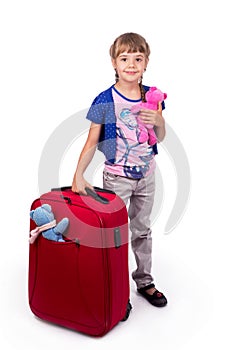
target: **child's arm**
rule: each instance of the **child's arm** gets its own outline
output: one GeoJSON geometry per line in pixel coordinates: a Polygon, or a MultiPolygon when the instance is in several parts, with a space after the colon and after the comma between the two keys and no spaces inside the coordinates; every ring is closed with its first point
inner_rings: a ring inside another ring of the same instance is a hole
{"type": "Polygon", "coordinates": [[[156,134],[158,142],[160,142],[164,140],[166,134],[165,123],[164,117],[162,115],[162,106],[160,102],[159,104],[158,115],[157,124],[154,125],[155,134],[156,134]]]}
{"type": "Polygon", "coordinates": [[[81,152],[73,179],[72,186],[72,191],[87,195],[86,194],[85,187],[88,187],[93,190],[93,187],[85,180],[83,175],[85,171],[90,163],[94,155],[99,139],[102,124],[96,124],[92,122],[90,128],[86,142],[81,152]]]}

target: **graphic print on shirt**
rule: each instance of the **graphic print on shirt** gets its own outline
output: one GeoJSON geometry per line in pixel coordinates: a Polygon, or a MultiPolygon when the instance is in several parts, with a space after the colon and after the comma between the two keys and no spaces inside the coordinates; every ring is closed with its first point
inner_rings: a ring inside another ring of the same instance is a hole
{"type": "Polygon", "coordinates": [[[137,130],[137,123],[136,118],[131,118],[131,112],[129,108],[123,108],[120,113],[119,117],[128,128],[132,130],[135,129],[137,130]]]}
{"type": "Polygon", "coordinates": [[[124,173],[127,177],[137,178],[145,176],[150,169],[150,161],[152,160],[153,154],[152,148],[146,143],[141,145],[138,140],[139,135],[139,131],[138,124],[135,116],[131,112],[130,108],[123,107],[120,111],[118,117],[116,131],[118,138],[117,143],[116,164],[122,164],[124,173]]]}

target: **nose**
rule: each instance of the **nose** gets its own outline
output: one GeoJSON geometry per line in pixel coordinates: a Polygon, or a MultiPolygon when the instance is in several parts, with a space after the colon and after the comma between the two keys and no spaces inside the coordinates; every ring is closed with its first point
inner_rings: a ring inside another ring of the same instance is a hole
{"type": "Polygon", "coordinates": [[[129,64],[130,67],[134,67],[134,59],[130,59],[129,64]]]}

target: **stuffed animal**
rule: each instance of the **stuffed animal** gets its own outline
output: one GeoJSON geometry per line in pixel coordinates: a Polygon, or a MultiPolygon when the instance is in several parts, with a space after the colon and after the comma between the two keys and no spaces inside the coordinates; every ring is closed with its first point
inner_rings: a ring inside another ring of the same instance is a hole
{"type": "Polygon", "coordinates": [[[36,223],[37,227],[33,230],[30,233],[30,240],[29,238],[30,243],[34,243],[38,235],[42,232],[43,237],[48,239],[51,240],[59,242],[65,242],[63,238],[63,234],[67,228],[69,223],[69,219],[67,218],[63,218],[57,225],[51,206],[48,204],[43,204],[35,209],[35,210],[30,211],[30,216],[32,220],[36,223]]]}
{"type": "MultiPolygon", "coordinates": [[[[135,105],[131,108],[131,112],[138,115],[141,109],[146,109],[157,110],[158,108],[158,103],[161,102],[167,98],[167,94],[163,92],[155,87],[151,87],[146,93],[145,98],[146,96],[146,102],[140,102],[139,104],[135,105]]],[[[138,139],[140,143],[144,143],[148,140],[149,145],[153,145],[157,142],[157,138],[153,128],[153,124],[145,124],[141,121],[140,117],[136,117],[138,123],[139,131],[138,139]]]]}

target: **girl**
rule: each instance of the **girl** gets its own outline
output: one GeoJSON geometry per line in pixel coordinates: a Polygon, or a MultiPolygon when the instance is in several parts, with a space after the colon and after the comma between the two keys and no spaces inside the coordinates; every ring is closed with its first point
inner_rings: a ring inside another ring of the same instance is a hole
{"type": "MultiPolygon", "coordinates": [[[[148,63],[150,52],[149,46],[143,37],[135,33],[125,33],[116,39],[110,49],[110,54],[115,73],[116,83],[108,89],[97,96],[88,112],[87,117],[91,122],[90,128],[86,142],[81,153],[72,183],[72,190],[81,194],[87,194],[84,188],[94,189],[84,178],[84,173],[92,159],[97,147],[103,152],[106,158],[103,175],[103,184],[105,189],[111,190],[121,197],[126,205],[129,203],[128,215],[130,220],[131,242],[132,249],[136,260],[137,268],[132,274],[137,287],[137,291],[154,306],[164,306],[168,303],[166,297],[155,288],[151,274],[151,264],[152,242],[150,224],[150,216],[153,204],[155,188],[154,174],[155,166],[155,161],[154,157],[157,152],[157,145],[149,146],[148,142],[140,143],[138,139],[139,131],[135,115],[131,114],[131,108],[141,101],[145,101],[145,94],[149,87],[142,85],[142,78],[148,63]]],[[[162,141],[165,136],[165,122],[161,112],[164,107],[164,102],[158,106],[158,111],[142,109],[139,114],[143,123],[153,124],[158,142],[162,141]]]]}

